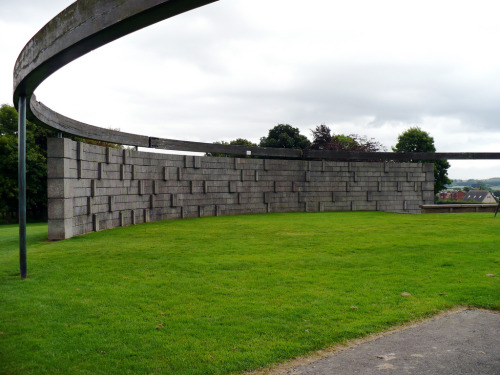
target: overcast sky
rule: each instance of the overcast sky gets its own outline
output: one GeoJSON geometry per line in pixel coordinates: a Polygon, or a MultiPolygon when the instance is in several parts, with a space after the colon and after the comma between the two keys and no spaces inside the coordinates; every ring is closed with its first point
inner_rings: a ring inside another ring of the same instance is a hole
{"type": "MultiPolygon", "coordinates": [[[[278,123],[287,123],[299,128],[304,135],[311,137],[310,129],[325,123],[336,133],[366,135],[383,143],[389,149],[396,144],[398,135],[411,126],[418,126],[433,135],[438,152],[487,151],[500,152],[500,26],[498,1],[426,0],[341,0],[222,0],[215,3],[170,19],[120,39],[73,62],[46,80],[36,91],[38,99],[60,113],[91,124],[151,136],[208,142],[245,138],[256,142],[278,123]]],[[[0,0],[0,103],[12,104],[12,72],[16,58],[26,43],[45,23],[70,4],[72,0],[0,0]]],[[[450,178],[487,178],[500,176],[500,161],[451,161],[450,178]]]]}

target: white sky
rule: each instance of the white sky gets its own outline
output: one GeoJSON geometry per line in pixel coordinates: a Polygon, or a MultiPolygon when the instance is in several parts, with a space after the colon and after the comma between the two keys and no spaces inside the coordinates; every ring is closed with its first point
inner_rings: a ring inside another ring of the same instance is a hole
{"type": "MultiPolygon", "coordinates": [[[[73,62],[46,80],[36,91],[37,98],[59,113],[91,124],[151,136],[207,142],[245,138],[256,142],[278,123],[287,123],[299,128],[304,135],[311,136],[310,129],[325,123],[336,133],[365,135],[381,142],[389,149],[397,142],[397,136],[411,126],[419,126],[434,137],[437,151],[455,151],[500,152],[500,26],[498,1],[426,0],[341,0],[222,0],[215,3],[167,20],[116,41],[73,62]]],[[[48,21],[73,2],[69,0],[0,0],[0,103],[12,104],[12,72],[16,58],[29,39],[48,21]]],[[[500,161],[451,161],[450,178],[487,178],[500,176],[500,161]]]]}

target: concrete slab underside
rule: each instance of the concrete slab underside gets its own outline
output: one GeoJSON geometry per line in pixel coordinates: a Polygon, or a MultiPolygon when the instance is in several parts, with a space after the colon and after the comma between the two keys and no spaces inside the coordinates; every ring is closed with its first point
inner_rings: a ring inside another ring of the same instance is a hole
{"type": "Polygon", "coordinates": [[[479,310],[467,310],[422,323],[416,326],[383,336],[375,340],[336,353],[308,364],[280,371],[270,371],[271,374],[307,375],[388,374],[448,375],[477,374],[500,375],[500,314],[479,310]]]}

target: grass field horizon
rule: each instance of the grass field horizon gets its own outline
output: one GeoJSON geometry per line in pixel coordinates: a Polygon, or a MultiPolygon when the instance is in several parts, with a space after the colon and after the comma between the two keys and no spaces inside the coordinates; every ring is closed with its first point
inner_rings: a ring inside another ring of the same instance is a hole
{"type": "Polygon", "coordinates": [[[406,215],[375,212],[323,212],[228,216],[158,222],[94,233],[59,242],[47,242],[47,224],[30,224],[28,228],[28,280],[19,280],[18,234],[16,225],[0,226],[0,374],[225,374],[240,373],[286,361],[311,352],[459,306],[500,310],[500,249],[499,245],[500,221],[491,214],[458,214],[406,215]]]}

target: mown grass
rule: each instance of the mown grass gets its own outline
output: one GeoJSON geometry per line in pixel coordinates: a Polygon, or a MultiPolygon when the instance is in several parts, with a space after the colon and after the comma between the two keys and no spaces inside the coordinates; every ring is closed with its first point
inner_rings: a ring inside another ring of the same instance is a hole
{"type": "Polygon", "coordinates": [[[55,243],[46,242],[46,225],[30,225],[28,232],[28,280],[20,281],[18,273],[17,226],[0,226],[0,374],[221,374],[238,373],[289,359],[333,344],[383,330],[389,327],[460,305],[500,310],[500,287],[498,278],[486,274],[500,275],[500,221],[487,214],[422,215],[334,212],[255,215],[194,219],[156,223],[101,232],[55,243]],[[411,297],[400,296],[404,292],[411,293],[411,297]]]}

